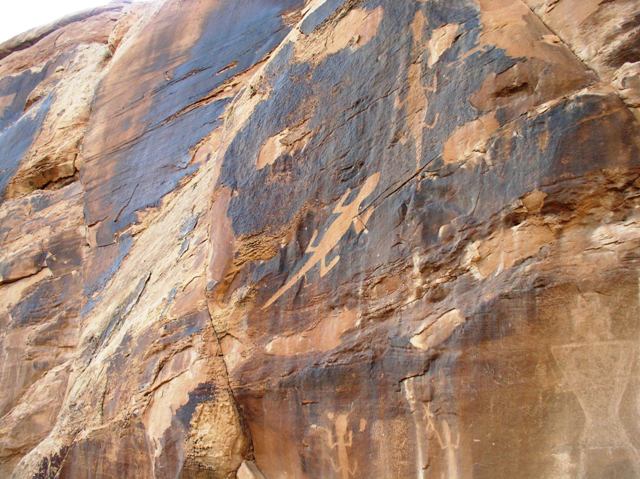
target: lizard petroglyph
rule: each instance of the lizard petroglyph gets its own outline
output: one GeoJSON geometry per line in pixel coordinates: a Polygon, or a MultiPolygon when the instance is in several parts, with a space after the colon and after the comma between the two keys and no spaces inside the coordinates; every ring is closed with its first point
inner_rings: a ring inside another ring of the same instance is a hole
{"type": "Polygon", "coordinates": [[[338,414],[337,416],[332,413],[328,413],[327,416],[334,424],[333,428],[329,429],[321,426],[312,425],[312,429],[325,433],[325,439],[328,450],[332,455],[336,455],[337,461],[332,457],[329,458],[331,466],[335,472],[339,473],[341,479],[349,479],[355,476],[358,468],[357,460],[351,465],[349,455],[350,451],[353,446],[353,431],[349,430],[349,425],[348,420],[350,413],[338,414]]]}
{"type": "Polygon", "coordinates": [[[332,222],[316,245],[315,244],[318,234],[317,229],[314,233],[305,253],[311,253],[311,255],[302,267],[264,304],[263,309],[269,307],[313,268],[316,264],[320,264],[320,276],[324,277],[340,260],[340,256],[336,256],[327,266],[326,257],[348,231],[352,223],[358,222],[355,226],[361,230],[368,220],[371,214],[367,214],[362,218],[358,218],[360,208],[363,202],[375,189],[379,181],[380,173],[375,173],[366,180],[357,196],[351,203],[343,205],[352,191],[348,189],[339,200],[333,211],[338,217],[332,222]]]}

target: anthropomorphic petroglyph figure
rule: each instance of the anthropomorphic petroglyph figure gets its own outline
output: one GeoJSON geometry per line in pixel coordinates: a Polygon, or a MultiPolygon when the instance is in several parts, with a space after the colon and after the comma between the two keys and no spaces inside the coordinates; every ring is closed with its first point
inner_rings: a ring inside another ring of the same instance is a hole
{"type": "Polygon", "coordinates": [[[423,404],[424,412],[424,418],[427,424],[427,428],[435,434],[436,440],[441,449],[446,451],[447,467],[447,472],[446,477],[443,473],[443,478],[450,479],[459,479],[456,451],[460,448],[460,435],[458,434],[454,442],[452,432],[449,424],[446,420],[442,419],[442,433],[439,432],[436,423],[436,418],[430,409],[429,404],[423,404]]]}
{"type": "Polygon", "coordinates": [[[635,472],[640,474],[639,454],[627,434],[619,416],[619,407],[631,377],[632,369],[636,354],[636,344],[632,341],[611,341],[589,342],[552,347],[553,355],[562,372],[564,380],[569,389],[575,394],[585,416],[585,426],[581,436],[581,455],[578,467],[578,478],[591,477],[587,463],[595,455],[594,451],[601,452],[607,450],[626,450],[628,459],[634,464],[635,472]]]}
{"type": "MultiPolygon", "coordinates": [[[[413,40],[411,48],[411,56],[416,59],[409,65],[406,82],[408,86],[405,93],[398,101],[397,105],[406,116],[407,130],[414,143],[415,150],[416,172],[421,168],[424,137],[424,128],[433,129],[438,121],[438,112],[430,124],[425,123],[425,117],[429,108],[429,95],[437,90],[437,75],[432,74],[431,86],[423,86],[423,80],[425,73],[423,68],[425,63],[431,64],[425,57],[429,56],[429,47],[432,41],[425,38],[426,27],[428,23],[423,11],[419,10],[416,14],[411,24],[413,40]]],[[[421,184],[418,183],[418,190],[421,184]]]]}
{"type": "Polygon", "coordinates": [[[349,452],[353,444],[353,432],[349,430],[348,419],[350,413],[339,414],[336,416],[332,413],[327,413],[328,420],[333,421],[332,430],[319,426],[314,425],[313,428],[324,433],[327,447],[331,454],[337,458],[337,464],[334,457],[329,458],[332,468],[339,474],[341,479],[349,479],[355,476],[358,465],[356,461],[350,466],[349,452]]]}
{"type": "Polygon", "coordinates": [[[344,203],[352,191],[347,189],[332,212],[339,215],[329,226],[316,245],[315,243],[318,235],[317,230],[313,235],[306,252],[312,254],[302,267],[264,304],[263,309],[270,306],[292,287],[316,265],[320,263],[320,277],[325,276],[338,262],[341,257],[337,256],[327,265],[326,258],[331,251],[347,233],[353,222],[360,231],[371,215],[367,214],[359,218],[360,208],[363,202],[375,189],[379,181],[380,174],[376,173],[368,178],[365,182],[357,196],[352,202],[346,205],[344,203]]]}

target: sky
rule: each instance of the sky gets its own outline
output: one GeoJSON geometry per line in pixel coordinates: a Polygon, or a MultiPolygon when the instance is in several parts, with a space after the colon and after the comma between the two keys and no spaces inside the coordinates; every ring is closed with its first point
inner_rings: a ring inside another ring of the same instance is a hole
{"type": "Polygon", "coordinates": [[[109,3],[109,0],[11,0],[2,2],[0,21],[0,42],[7,40],[18,34],[35,27],[41,26],[49,23],[69,14],[109,3]]]}

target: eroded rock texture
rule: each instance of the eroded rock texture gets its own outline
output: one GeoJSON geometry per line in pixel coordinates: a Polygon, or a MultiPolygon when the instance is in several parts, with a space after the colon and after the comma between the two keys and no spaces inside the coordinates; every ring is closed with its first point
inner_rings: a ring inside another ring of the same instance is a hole
{"type": "Polygon", "coordinates": [[[2,478],[551,478],[640,478],[640,12],[638,0],[167,0],[144,4],[115,3],[26,34],[0,46],[0,472],[2,478]]]}

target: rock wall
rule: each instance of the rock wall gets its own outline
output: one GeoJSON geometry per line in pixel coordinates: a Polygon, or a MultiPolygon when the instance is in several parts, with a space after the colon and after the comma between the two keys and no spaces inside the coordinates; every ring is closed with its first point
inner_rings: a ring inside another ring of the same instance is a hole
{"type": "Polygon", "coordinates": [[[149,3],[116,3],[59,21],[0,45],[0,391],[0,477],[23,478],[523,478],[640,478],[640,2],[634,0],[166,0],[149,3]]]}

